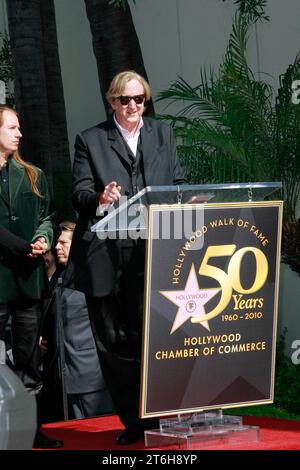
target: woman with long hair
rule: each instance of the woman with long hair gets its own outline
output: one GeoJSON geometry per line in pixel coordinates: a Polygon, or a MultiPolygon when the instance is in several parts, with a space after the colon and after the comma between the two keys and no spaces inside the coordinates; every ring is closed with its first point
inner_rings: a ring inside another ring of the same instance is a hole
{"type": "Polygon", "coordinates": [[[43,298],[46,285],[46,279],[42,254],[52,247],[54,236],[54,213],[45,175],[40,169],[24,161],[18,153],[19,142],[22,136],[16,111],[6,106],[0,105],[0,112],[0,272],[0,341],[4,342],[7,322],[11,317],[12,367],[29,391],[37,395],[42,385],[39,367],[40,361],[38,343],[41,324],[41,299],[43,298]]]}

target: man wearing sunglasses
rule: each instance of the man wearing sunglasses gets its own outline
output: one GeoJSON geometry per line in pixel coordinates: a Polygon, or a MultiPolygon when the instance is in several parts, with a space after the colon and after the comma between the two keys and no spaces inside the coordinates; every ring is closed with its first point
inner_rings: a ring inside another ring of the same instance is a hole
{"type": "Polygon", "coordinates": [[[116,240],[109,239],[99,240],[96,235],[90,231],[90,227],[99,220],[96,215],[104,215],[107,207],[117,202],[121,195],[132,196],[145,186],[181,184],[185,182],[177,157],[175,143],[170,126],[161,121],[142,117],[145,110],[145,104],[151,97],[150,87],[143,77],[132,71],[127,71],[117,74],[112,81],[106,96],[113,112],[111,119],[79,134],[76,139],[73,172],[73,205],[79,216],[73,239],[69,263],[65,279],[67,285],[85,293],[93,333],[105,380],[120,418],[126,428],[117,439],[117,444],[128,444],[143,438],[144,429],[156,427],[157,423],[152,420],[142,420],[138,417],[143,305],[145,241],[128,239],[116,240]]]}

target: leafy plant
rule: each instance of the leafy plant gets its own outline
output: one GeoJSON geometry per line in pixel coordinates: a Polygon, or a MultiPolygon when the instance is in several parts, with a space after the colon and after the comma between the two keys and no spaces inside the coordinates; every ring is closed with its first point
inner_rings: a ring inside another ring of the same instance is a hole
{"type": "MultiPolygon", "coordinates": [[[[123,8],[125,10],[128,5],[127,0],[109,0],[109,3],[115,7],[119,8],[123,8]]],[[[133,0],[133,3],[135,3],[135,0],[133,0]]]]}
{"type": "Polygon", "coordinates": [[[300,275],[300,219],[296,220],[285,220],[283,223],[283,261],[289,265],[291,269],[300,275]]]}
{"type": "MultiPolygon", "coordinates": [[[[283,181],[283,197],[285,201],[285,224],[289,234],[296,232],[299,240],[299,223],[296,227],[296,206],[300,193],[300,149],[299,142],[300,106],[291,103],[292,82],[300,77],[300,58],[296,57],[295,61],[279,79],[279,88],[277,95],[268,83],[258,78],[248,65],[247,56],[247,46],[250,29],[258,18],[240,9],[236,12],[224,59],[216,72],[202,67],[200,73],[200,84],[194,87],[190,85],[181,77],[174,81],[169,88],[159,93],[158,100],[165,100],[169,104],[176,103],[180,110],[175,114],[164,114],[162,118],[171,120],[179,142],[178,151],[189,180],[194,183],[209,183],[264,181],[283,181]]],[[[260,19],[266,19],[262,9],[260,19]]]]}
{"type": "Polygon", "coordinates": [[[247,415],[266,416],[275,417],[279,418],[300,420],[300,364],[297,365],[293,364],[290,358],[286,356],[285,349],[285,343],[286,329],[281,336],[277,344],[276,351],[275,385],[274,404],[268,405],[261,405],[229,409],[224,412],[227,414],[247,415]]]}
{"type": "Polygon", "coordinates": [[[11,53],[9,37],[6,31],[4,33],[0,33],[0,40],[2,41],[2,45],[0,51],[0,79],[5,83],[6,89],[6,103],[11,106],[13,105],[14,101],[13,93],[10,90],[12,86],[14,76],[13,75],[12,55],[11,53]]]}
{"type": "MultiPolygon", "coordinates": [[[[267,5],[267,0],[234,0],[234,4],[238,5],[239,10],[244,14],[248,15],[249,19],[253,22],[259,21],[262,20],[269,20],[269,17],[265,14],[265,9],[267,5]]],[[[226,0],[222,0],[223,2],[226,0]]]]}
{"type": "Polygon", "coordinates": [[[277,345],[276,367],[275,386],[275,399],[274,401],[275,405],[288,411],[300,415],[300,365],[293,364],[290,358],[285,355],[285,332],[280,336],[280,339],[277,345]]]}

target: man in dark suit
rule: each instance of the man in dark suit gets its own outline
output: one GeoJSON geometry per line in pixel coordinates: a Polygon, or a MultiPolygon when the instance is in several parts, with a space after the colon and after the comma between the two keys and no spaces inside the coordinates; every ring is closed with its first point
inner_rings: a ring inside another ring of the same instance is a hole
{"type": "Polygon", "coordinates": [[[112,413],[112,403],[104,380],[96,350],[95,342],[92,333],[87,309],[85,296],[82,292],[71,289],[59,287],[58,279],[63,278],[69,255],[75,224],[66,220],[60,224],[61,233],[55,245],[57,265],[50,282],[54,281],[52,296],[45,303],[45,319],[43,336],[40,340],[40,346],[44,356],[44,386],[42,392],[42,397],[44,416],[47,421],[63,419],[60,414],[62,410],[62,398],[66,399],[68,410],[68,419],[79,419],[112,413]],[[60,363],[63,376],[57,377],[57,365],[56,356],[60,363]]]}
{"type": "Polygon", "coordinates": [[[76,289],[85,292],[91,324],[104,376],[115,406],[125,429],[116,441],[120,444],[127,444],[142,438],[145,429],[156,425],[150,420],[141,420],[138,416],[143,304],[144,264],[145,246],[142,240],[99,240],[96,234],[90,232],[91,226],[98,221],[95,214],[103,214],[108,206],[118,201],[121,195],[131,196],[147,185],[162,185],[181,184],[185,182],[176,154],[176,147],[171,128],[164,122],[142,117],[145,107],[145,102],[150,99],[151,92],[148,83],[139,75],[131,70],[115,75],[106,96],[114,114],[110,120],[84,131],[77,136],[75,146],[73,200],[74,207],[79,214],[78,220],[73,239],[66,281],[76,289]]]}

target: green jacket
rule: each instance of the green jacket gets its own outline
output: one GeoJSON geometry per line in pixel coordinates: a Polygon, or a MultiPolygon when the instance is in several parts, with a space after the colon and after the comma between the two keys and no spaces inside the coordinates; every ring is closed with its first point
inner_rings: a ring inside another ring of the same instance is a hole
{"type": "MultiPolygon", "coordinates": [[[[50,195],[44,173],[38,168],[38,176],[37,185],[44,198],[39,198],[33,193],[24,167],[11,158],[8,165],[9,183],[9,194],[5,191],[0,178],[0,225],[16,235],[30,242],[41,236],[45,237],[49,247],[54,243],[54,213],[50,195]]],[[[0,303],[18,298],[22,294],[34,299],[43,298],[46,278],[43,259],[40,255],[37,259],[32,259],[25,256],[18,256],[0,247],[0,303]]]]}

